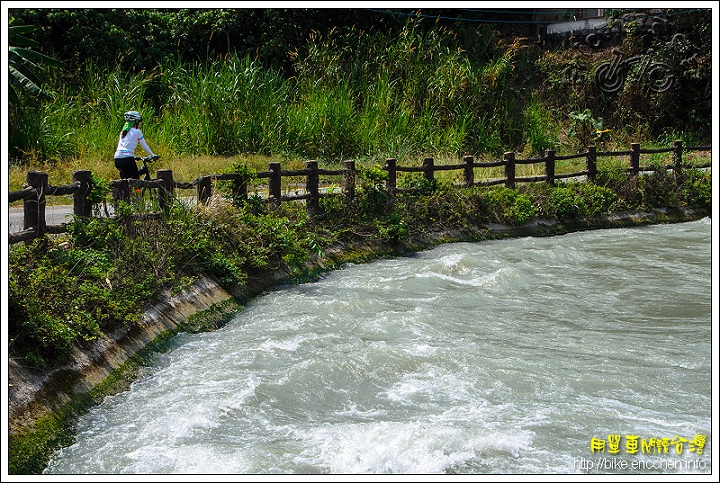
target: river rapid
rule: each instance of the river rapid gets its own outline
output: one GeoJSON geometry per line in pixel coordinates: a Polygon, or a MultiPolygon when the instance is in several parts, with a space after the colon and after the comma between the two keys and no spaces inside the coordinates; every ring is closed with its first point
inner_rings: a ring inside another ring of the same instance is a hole
{"type": "Polygon", "coordinates": [[[707,218],[693,222],[622,229],[604,229],[543,238],[531,237],[446,245],[410,256],[351,266],[327,274],[317,282],[281,288],[254,299],[223,328],[209,333],[176,335],[171,350],[157,356],[128,391],[109,397],[79,420],[74,444],[58,451],[51,459],[46,474],[479,474],[609,474],[712,473],[711,220],[707,218]]]}

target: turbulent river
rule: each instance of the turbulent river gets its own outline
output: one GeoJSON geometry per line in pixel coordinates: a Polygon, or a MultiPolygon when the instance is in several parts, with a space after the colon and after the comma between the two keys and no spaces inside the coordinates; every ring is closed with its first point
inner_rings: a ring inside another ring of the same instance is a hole
{"type": "Polygon", "coordinates": [[[209,333],[176,335],[169,351],[159,355],[127,392],[109,397],[79,420],[75,443],[54,454],[45,473],[242,474],[475,473],[516,474],[579,473],[711,473],[711,417],[711,220],[707,218],[695,222],[582,232],[559,236],[448,244],[413,256],[348,266],[312,283],[282,288],[253,300],[222,329],[209,333]]]}

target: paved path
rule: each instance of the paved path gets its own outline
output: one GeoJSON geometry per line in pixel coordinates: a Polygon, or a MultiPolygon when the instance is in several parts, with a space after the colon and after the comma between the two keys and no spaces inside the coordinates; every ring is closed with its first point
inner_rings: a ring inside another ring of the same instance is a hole
{"type": "MultiPolygon", "coordinates": [[[[55,206],[46,206],[46,224],[51,225],[57,225],[63,223],[69,223],[72,219],[73,209],[73,205],[59,205],[55,206]]],[[[23,207],[11,207],[8,211],[9,233],[21,231],[24,229],[24,212],[23,207]]]]}

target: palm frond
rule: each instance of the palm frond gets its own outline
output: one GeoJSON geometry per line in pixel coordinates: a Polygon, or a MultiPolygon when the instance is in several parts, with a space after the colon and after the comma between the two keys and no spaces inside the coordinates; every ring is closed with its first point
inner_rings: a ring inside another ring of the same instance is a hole
{"type": "Polygon", "coordinates": [[[31,25],[22,25],[20,26],[10,26],[8,30],[9,47],[8,56],[10,88],[9,93],[9,100],[11,105],[16,104],[21,96],[33,99],[43,95],[41,84],[40,74],[45,67],[61,67],[65,64],[58,60],[30,49],[40,47],[36,41],[22,36],[24,34],[34,31],[35,27],[31,25]]]}

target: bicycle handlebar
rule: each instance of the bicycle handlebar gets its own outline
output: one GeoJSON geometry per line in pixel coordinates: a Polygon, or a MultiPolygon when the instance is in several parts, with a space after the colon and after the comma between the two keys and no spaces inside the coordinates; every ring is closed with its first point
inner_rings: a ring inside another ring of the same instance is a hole
{"type": "Polygon", "coordinates": [[[136,156],[133,158],[137,161],[142,161],[142,165],[138,171],[138,175],[144,175],[144,179],[147,181],[151,180],[150,169],[148,163],[159,159],[159,155],[154,155],[152,156],[140,157],[136,156]]]}
{"type": "Polygon", "coordinates": [[[136,156],[133,158],[137,161],[141,161],[146,162],[154,161],[158,159],[159,159],[159,155],[154,155],[152,156],[140,157],[136,156]]]}

